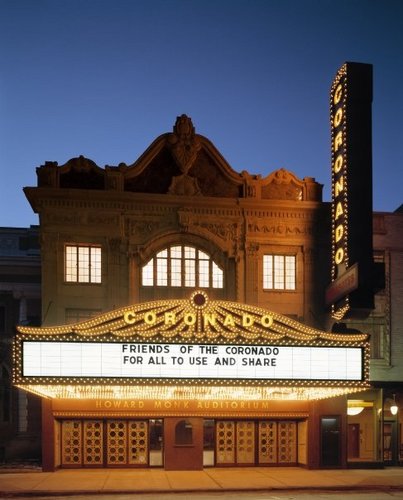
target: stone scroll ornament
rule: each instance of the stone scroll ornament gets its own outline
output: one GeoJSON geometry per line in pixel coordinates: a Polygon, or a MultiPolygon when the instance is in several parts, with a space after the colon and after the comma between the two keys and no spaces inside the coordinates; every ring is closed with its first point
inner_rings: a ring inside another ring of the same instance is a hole
{"type": "Polygon", "coordinates": [[[199,140],[196,136],[194,127],[190,118],[187,115],[183,114],[177,118],[173,129],[173,133],[168,136],[168,142],[172,155],[182,174],[173,177],[168,192],[169,194],[193,196],[202,194],[196,178],[188,174],[196,159],[201,146],[199,140]]]}

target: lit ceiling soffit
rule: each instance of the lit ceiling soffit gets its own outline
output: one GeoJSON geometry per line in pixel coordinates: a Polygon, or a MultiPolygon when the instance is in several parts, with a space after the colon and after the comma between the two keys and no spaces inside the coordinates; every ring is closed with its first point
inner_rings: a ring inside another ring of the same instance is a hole
{"type": "Polygon", "coordinates": [[[318,386],[306,387],[288,387],[284,386],[268,387],[213,386],[209,387],[189,386],[185,387],[171,386],[136,386],[102,385],[98,386],[88,385],[16,385],[21,389],[45,398],[54,399],[64,399],[85,400],[94,399],[145,400],[214,400],[231,401],[235,400],[256,401],[267,401],[271,400],[280,401],[317,400],[335,397],[361,391],[370,387],[363,384],[359,387],[322,387],[318,386]]]}

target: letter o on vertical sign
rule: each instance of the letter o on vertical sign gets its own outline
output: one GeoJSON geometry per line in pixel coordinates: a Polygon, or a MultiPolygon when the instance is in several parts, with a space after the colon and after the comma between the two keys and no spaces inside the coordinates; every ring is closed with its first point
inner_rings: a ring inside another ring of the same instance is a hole
{"type": "Polygon", "coordinates": [[[335,262],[337,265],[342,263],[344,259],[344,252],[343,248],[340,247],[336,249],[335,256],[335,262]]]}
{"type": "Polygon", "coordinates": [[[334,118],[333,123],[334,127],[338,127],[341,123],[343,118],[343,108],[341,107],[339,107],[336,112],[334,118]]]}

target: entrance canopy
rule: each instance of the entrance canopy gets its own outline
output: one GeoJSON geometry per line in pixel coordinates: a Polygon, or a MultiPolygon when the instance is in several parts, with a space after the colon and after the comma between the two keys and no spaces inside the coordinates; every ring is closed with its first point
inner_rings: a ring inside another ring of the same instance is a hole
{"type": "Polygon", "coordinates": [[[210,300],[205,291],[196,291],[187,299],[154,301],[121,308],[77,324],[51,327],[19,327],[14,343],[14,383],[18,387],[47,398],[70,399],[245,400],[304,400],[325,398],[362,390],[369,387],[369,348],[368,335],[363,333],[338,334],[317,330],[265,309],[233,302],[210,300]]]}

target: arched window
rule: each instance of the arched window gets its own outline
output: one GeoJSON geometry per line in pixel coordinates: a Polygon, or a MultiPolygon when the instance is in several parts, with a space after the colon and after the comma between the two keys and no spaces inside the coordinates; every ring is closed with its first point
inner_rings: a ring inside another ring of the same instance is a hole
{"type": "Polygon", "coordinates": [[[190,421],[186,420],[181,420],[176,424],[175,429],[175,445],[193,445],[193,427],[190,421]]]}
{"type": "Polygon", "coordinates": [[[207,253],[194,247],[182,245],[173,245],[157,253],[142,269],[142,286],[151,287],[155,286],[164,287],[186,287],[209,288],[223,288],[223,271],[213,260],[207,253]]]}

